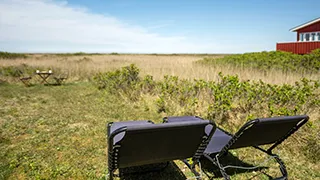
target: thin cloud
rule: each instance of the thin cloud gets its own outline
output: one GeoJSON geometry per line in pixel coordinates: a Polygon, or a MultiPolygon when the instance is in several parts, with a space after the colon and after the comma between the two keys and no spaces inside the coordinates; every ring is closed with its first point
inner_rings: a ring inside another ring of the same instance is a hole
{"type": "MultiPolygon", "coordinates": [[[[144,27],[125,23],[115,17],[104,15],[94,13],[87,9],[82,7],[75,7],[70,5],[65,1],[41,0],[2,0],[0,3],[0,49],[8,51],[48,52],[72,52],[76,51],[95,52],[122,52],[145,53],[198,53],[227,52],[231,50],[226,47],[222,47],[207,40],[196,40],[181,36],[167,36],[151,32],[152,28],[144,27]]],[[[154,25],[153,28],[166,27],[167,23],[154,25]]]]}
{"type": "Polygon", "coordinates": [[[149,24],[147,27],[148,30],[159,29],[165,28],[170,26],[174,25],[175,21],[171,20],[166,20],[168,21],[159,21],[155,23],[149,24]]]}

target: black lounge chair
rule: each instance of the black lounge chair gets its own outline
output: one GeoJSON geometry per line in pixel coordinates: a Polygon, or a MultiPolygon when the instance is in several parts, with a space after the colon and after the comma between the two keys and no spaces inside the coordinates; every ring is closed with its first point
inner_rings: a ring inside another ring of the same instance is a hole
{"type": "Polygon", "coordinates": [[[216,128],[215,124],[208,121],[192,121],[172,123],[154,124],[150,121],[128,121],[124,122],[116,122],[107,124],[108,132],[108,163],[109,177],[111,180],[115,176],[119,176],[119,174],[115,174],[115,170],[124,168],[138,166],[168,162],[174,160],[184,160],[184,161],[195,175],[200,176],[195,170],[195,166],[198,162],[216,128]],[[187,163],[186,158],[192,158],[192,164],[187,163]]]}
{"type": "MultiPolygon", "coordinates": [[[[279,157],[279,156],[273,153],[272,150],[286,139],[308,121],[309,117],[305,115],[300,116],[289,116],[281,117],[265,118],[257,119],[249,121],[244,125],[240,129],[235,135],[233,135],[223,130],[224,129],[217,128],[208,145],[204,152],[203,156],[208,159],[216,166],[219,168],[221,173],[225,179],[230,179],[229,175],[226,173],[225,169],[229,167],[247,169],[244,167],[228,166],[223,166],[220,161],[222,157],[226,155],[230,149],[235,149],[245,147],[253,147],[265,153],[274,158],[280,166],[280,170],[282,174],[282,176],[275,179],[287,179],[288,174],[285,166],[283,162],[279,157]],[[266,150],[258,146],[267,144],[273,144],[266,150]]],[[[164,118],[164,121],[171,123],[190,121],[199,121],[199,117],[187,116],[181,117],[170,117],[164,118]]]]}

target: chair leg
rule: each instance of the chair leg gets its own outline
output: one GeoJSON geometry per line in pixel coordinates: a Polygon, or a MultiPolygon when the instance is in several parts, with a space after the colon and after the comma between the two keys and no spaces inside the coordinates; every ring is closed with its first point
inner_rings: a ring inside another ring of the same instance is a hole
{"type": "Polygon", "coordinates": [[[287,180],[288,175],[285,164],[284,163],[277,154],[273,154],[270,149],[270,152],[269,150],[265,150],[257,146],[252,146],[255,148],[273,157],[279,165],[280,166],[280,170],[282,174],[282,176],[274,179],[279,180],[287,180]]]}
{"type": "Polygon", "coordinates": [[[26,87],[30,86],[30,83],[31,77],[22,77],[24,78],[20,78],[20,80],[26,87]]]}
{"type": "Polygon", "coordinates": [[[195,166],[197,163],[190,164],[185,158],[184,160],[182,160],[187,166],[196,177],[197,180],[201,180],[201,175],[196,171],[195,166]]]}
{"type": "MultiPolygon", "coordinates": [[[[109,165],[108,170],[109,174],[108,178],[110,178],[107,180],[113,180],[113,170],[109,165]]],[[[107,178],[107,177],[106,176],[106,178],[107,178]]]]}
{"type": "Polygon", "coordinates": [[[230,176],[227,174],[223,168],[219,168],[221,173],[225,180],[230,180],[230,176]]]}
{"type": "Polygon", "coordinates": [[[210,161],[214,164],[213,165],[218,167],[222,176],[223,176],[225,180],[230,180],[230,177],[226,172],[219,162],[218,158],[216,156],[215,160],[214,158],[211,158],[211,156],[207,154],[204,154],[204,158],[205,157],[210,161]]]}
{"type": "Polygon", "coordinates": [[[113,180],[113,177],[111,172],[109,175],[109,180],[113,180]]]}
{"type": "Polygon", "coordinates": [[[63,80],[63,78],[55,77],[53,78],[56,80],[56,84],[59,85],[61,85],[63,80]]]}
{"type": "Polygon", "coordinates": [[[273,156],[279,165],[280,166],[280,170],[283,176],[281,177],[275,179],[283,180],[287,180],[287,176],[288,176],[285,164],[284,163],[280,158],[278,155],[273,154],[273,156]]]}

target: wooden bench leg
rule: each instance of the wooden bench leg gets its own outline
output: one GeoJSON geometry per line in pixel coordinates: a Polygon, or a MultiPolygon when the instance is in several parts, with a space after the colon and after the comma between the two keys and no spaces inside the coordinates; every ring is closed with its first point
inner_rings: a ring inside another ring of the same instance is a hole
{"type": "Polygon", "coordinates": [[[28,87],[28,86],[32,85],[30,84],[30,80],[33,78],[29,77],[22,77],[24,78],[20,78],[20,80],[23,84],[24,82],[24,85],[28,87]]]}
{"type": "Polygon", "coordinates": [[[63,84],[61,83],[67,78],[64,78],[54,77],[55,81],[56,79],[56,84],[59,85],[63,84]]]}

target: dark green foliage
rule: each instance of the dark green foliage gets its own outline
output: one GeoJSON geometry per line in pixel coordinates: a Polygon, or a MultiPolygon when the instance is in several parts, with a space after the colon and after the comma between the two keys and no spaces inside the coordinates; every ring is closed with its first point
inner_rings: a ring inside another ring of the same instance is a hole
{"type": "Polygon", "coordinates": [[[22,58],[26,58],[29,57],[25,54],[19,53],[14,53],[4,52],[0,51],[0,59],[15,59],[22,58]]]}
{"type": "Polygon", "coordinates": [[[86,56],[97,55],[101,55],[101,53],[89,53],[81,52],[77,52],[75,53],[61,53],[55,54],[53,55],[62,56],[86,56]]]}
{"type": "Polygon", "coordinates": [[[304,55],[300,55],[294,54],[287,52],[276,51],[266,52],[246,53],[237,55],[231,55],[216,59],[208,58],[203,59],[198,63],[213,64],[211,65],[220,64],[228,64],[233,65],[237,67],[244,68],[249,68],[247,67],[256,68],[262,70],[267,71],[271,69],[280,70],[284,72],[289,72],[289,71],[293,72],[312,73],[316,73],[320,71],[320,49],[316,49],[312,53],[304,55]]]}
{"type": "Polygon", "coordinates": [[[113,71],[104,73],[99,73],[93,77],[99,89],[106,89],[109,93],[116,94],[124,94],[130,99],[135,100],[138,98],[137,95],[138,91],[134,91],[140,87],[140,79],[138,76],[140,71],[135,65],[131,64],[130,66],[124,67],[120,70],[113,71]]]}
{"type": "Polygon", "coordinates": [[[289,145],[284,147],[289,151],[296,149],[306,157],[312,159],[310,161],[315,163],[319,161],[319,123],[313,118],[319,118],[320,100],[320,81],[306,79],[302,79],[293,85],[285,84],[280,85],[268,84],[262,81],[242,81],[236,76],[219,74],[219,81],[191,80],[180,79],[176,76],[164,76],[164,79],[160,81],[155,81],[149,75],[139,79],[139,69],[133,65],[115,71],[97,74],[95,79],[99,89],[103,89],[112,94],[136,104],[140,102],[148,112],[152,112],[152,107],[154,113],[165,113],[165,116],[186,115],[197,115],[206,119],[214,120],[218,124],[228,130],[234,132],[247,121],[260,117],[269,117],[295,115],[305,114],[309,115],[316,114],[298,133],[302,133],[296,137],[296,142],[304,142],[289,145]],[[151,105],[146,107],[145,101],[151,101],[151,105]]]}
{"type": "Polygon", "coordinates": [[[0,65],[0,76],[16,77],[20,77],[21,75],[26,74],[30,75],[36,72],[37,68],[35,67],[29,66],[25,64],[22,64],[18,66],[9,66],[1,67],[0,65]]]}
{"type": "Polygon", "coordinates": [[[17,77],[26,76],[30,76],[34,74],[35,74],[36,70],[41,70],[39,71],[46,70],[53,70],[55,73],[59,73],[60,71],[60,69],[54,68],[49,68],[51,67],[46,68],[40,67],[30,66],[26,64],[22,64],[18,66],[0,66],[0,78],[1,76],[10,77],[17,77]]]}
{"type": "Polygon", "coordinates": [[[140,80],[138,76],[140,71],[136,66],[132,64],[132,65],[125,67],[124,66],[121,70],[117,70],[104,73],[98,73],[98,74],[94,76],[94,81],[95,80],[99,89],[105,89],[113,93],[117,92],[120,90],[126,91],[128,89],[132,89],[138,82],[140,80]]]}
{"type": "Polygon", "coordinates": [[[307,146],[303,147],[304,153],[312,162],[317,163],[320,161],[320,142],[320,134],[318,130],[316,133],[308,137],[307,138],[307,146]]]}
{"type": "Polygon", "coordinates": [[[165,76],[163,81],[155,82],[150,75],[143,78],[138,78],[139,69],[133,65],[115,71],[97,74],[95,78],[99,89],[105,89],[113,94],[117,93],[126,94],[131,100],[134,93],[134,101],[143,94],[149,93],[158,97],[155,103],[158,112],[165,112],[169,114],[177,114],[177,110],[183,114],[197,114],[207,118],[222,122],[230,118],[227,117],[240,115],[249,119],[257,117],[267,117],[281,115],[287,115],[304,114],[312,110],[320,108],[320,91],[319,81],[303,79],[294,85],[285,84],[279,85],[268,84],[261,81],[240,81],[238,77],[229,75],[225,76],[219,72],[219,82],[212,81],[196,80],[191,81],[180,79],[176,76],[165,76]]]}

